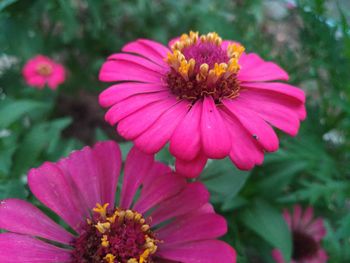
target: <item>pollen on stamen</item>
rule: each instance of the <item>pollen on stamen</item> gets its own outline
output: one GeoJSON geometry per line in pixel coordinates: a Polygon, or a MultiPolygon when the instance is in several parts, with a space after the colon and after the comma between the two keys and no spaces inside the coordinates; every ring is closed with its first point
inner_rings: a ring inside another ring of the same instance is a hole
{"type": "Polygon", "coordinates": [[[87,219],[81,235],[74,243],[73,258],[73,262],[80,263],[84,263],[89,262],[93,263],[102,262],[110,263],[114,262],[127,263],[151,263],[153,254],[157,251],[157,244],[159,242],[151,230],[149,225],[140,213],[132,210],[125,210],[117,208],[113,211],[107,210],[108,204],[101,205],[97,204],[93,211],[92,217],[87,219]]]}
{"type": "Polygon", "coordinates": [[[244,46],[234,43],[227,46],[226,50],[222,48],[222,40],[217,33],[214,32],[199,36],[198,32],[191,32],[188,34],[183,34],[172,46],[172,51],[165,59],[170,66],[170,70],[167,75],[166,81],[170,90],[180,99],[187,99],[193,102],[206,96],[212,96],[216,103],[220,103],[221,99],[226,98],[233,98],[239,96],[240,87],[237,78],[237,74],[241,67],[238,62],[240,57],[244,51],[244,46]]]}

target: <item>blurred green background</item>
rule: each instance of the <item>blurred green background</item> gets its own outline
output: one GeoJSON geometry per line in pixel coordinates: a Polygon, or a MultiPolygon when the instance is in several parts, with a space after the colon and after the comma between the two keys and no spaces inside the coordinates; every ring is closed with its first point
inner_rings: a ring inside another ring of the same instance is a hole
{"type": "MultiPolygon", "coordinates": [[[[54,161],[85,145],[109,138],[121,140],[103,120],[104,111],[98,105],[97,96],[107,85],[99,82],[97,76],[100,67],[108,55],[119,51],[124,44],[138,38],[150,38],[163,43],[174,37],[190,30],[203,32],[216,31],[224,38],[237,40],[245,46],[247,51],[257,53],[267,60],[274,60],[289,72],[293,84],[302,88],[307,94],[308,117],[302,124],[298,137],[292,138],[280,133],[281,144],[279,152],[266,155],[264,164],[250,172],[237,171],[228,160],[210,162],[200,178],[207,184],[217,211],[225,215],[229,224],[229,233],[223,238],[236,248],[239,255],[238,262],[271,262],[271,248],[278,247],[282,249],[286,257],[290,257],[292,249],[291,238],[280,215],[281,209],[297,203],[314,206],[317,214],[325,219],[328,233],[322,245],[329,255],[329,262],[340,263],[350,262],[350,60],[350,0],[337,1],[311,0],[307,1],[259,0],[214,1],[210,0],[140,0],[128,1],[108,0],[104,1],[90,0],[0,0],[0,199],[11,197],[24,198],[40,206],[29,192],[26,183],[26,173],[30,167],[36,167],[46,160],[54,161]],[[56,92],[48,89],[38,90],[27,86],[21,75],[21,69],[24,63],[37,54],[44,54],[64,64],[68,72],[67,80],[56,92]]],[[[162,151],[157,157],[170,164],[174,162],[166,151],[162,151]]],[[[130,143],[121,142],[124,153],[130,147],[130,143]]]]}

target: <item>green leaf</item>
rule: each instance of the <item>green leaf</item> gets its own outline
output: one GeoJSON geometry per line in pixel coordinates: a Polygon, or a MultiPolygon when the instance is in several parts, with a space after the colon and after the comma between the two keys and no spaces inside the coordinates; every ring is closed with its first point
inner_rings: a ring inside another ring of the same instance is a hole
{"type": "Polygon", "coordinates": [[[71,123],[71,118],[63,118],[61,119],[57,119],[48,123],[43,123],[33,127],[25,136],[22,143],[19,146],[19,148],[15,155],[15,161],[13,169],[15,175],[19,175],[25,172],[29,168],[35,165],[37,159],[42,152],[46,149],[51,149],[50,145],[55,142],[55,138],[60,135],[60,132],[71,123]]]}
{"type": "Polygon", "coordinates": [[[23,115],[28,113],[31,111],[35,110],[39,110],[47,107],[48,106],[44,103],[36,101],[28,100],[18,100],[16,101],[11,101],[3,102],[3,103],[0,107],[0,128],[5,128],[7,127],[17,120],[23,115]]]}
{"type": "Polygon", "coordinates": [[[287,225],[282,216],[280,212],[275,209],[267,203],[262,201],[256,201],[253,207],[247,209],[242,213],[240,217],[242,222],[248,227],[274,247],[280,249],[284,256],[288,263],[291,257],[292,251],[292,244],[291,235],[287,225]]]}
{"type": "Polygon", "coordinates": [[[8,198],[18,198],[23,199],[27,197],[28,193],[28,192],[25,187],[25,183],[23,180],[19,179],[14,179],[2,183],[1,185],[0,183],[0,200],[8,198]]]}
{"type": "MultiPolygon", "coordinates": [[[[228,158],[224,160],[211,160],[207,167],[201,175],[201,179],[206,185],[211,194],[212,202],[217,203],[223,203],[228,200],[231,200],[237,195],[244,185],[250,174],[250,172],[246,172],[236,169],[232,163],[228,158]]],[[[224,206],[228,206],[227,202],[224,206]]]]}
{"type": "Polygon", "coordinates": [[[2,11],[4,9],[8,6],[16,2],[17,1],[19,0],[2,0],[0,3],[0,11],[2,11]]]}

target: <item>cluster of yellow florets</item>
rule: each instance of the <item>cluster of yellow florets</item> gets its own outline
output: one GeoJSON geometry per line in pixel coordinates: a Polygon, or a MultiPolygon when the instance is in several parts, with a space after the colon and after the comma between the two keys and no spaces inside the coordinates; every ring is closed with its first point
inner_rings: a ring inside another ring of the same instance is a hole
{"type": "Polygon", "coordinates": [[[199,32],[191,32],[188,34],[183,34],[171,47],[173,52],[167,55],[166,62],[186,80],[195,75],[197,81],[202,82],[207,81],[209,85],[216,82],[219,78],[223,77],[226,78],[237,73],[240,68],[238,61],[245,49],[242,45],[234,43],[227,46],[227,50],[228,62],[215,63],[213,68],[210,69],[208,64],[204,63],[199,66],[199,70],[195,72],[195,68],[196,62],[194,58],[187,60],[182,51],[186,48],[196,45],[199,41],[202,43],[211,43],[221,48],[222,40],[218,34],[214,32],[199,36],[199,32]]]}

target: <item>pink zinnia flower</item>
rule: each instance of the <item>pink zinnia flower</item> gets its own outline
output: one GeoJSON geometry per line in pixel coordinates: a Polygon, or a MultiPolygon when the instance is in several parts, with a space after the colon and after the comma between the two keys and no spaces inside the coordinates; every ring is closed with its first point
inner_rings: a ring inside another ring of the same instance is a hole
{"type": "MultiPolygon", "coordinates": [[[[291,263],[323,263],[327,262],[328,257],[325,251],[321,247],[320,243],[322,238],[326,235],[326,230],[324,226],[323,221],[321,218],[314,219],[313,210],[310,206],[303,212],[300,206],[296,204],[293,214],[290,214],[286,209],[283,214],[284,218],[288,225],[292,235],[293,247],[292,259],[291,263]]],[[[272,255],[276,263],[283,263],[287,262],[283,259],[282,253],[277,249],[273,249],[272,255]]]]}
{"type": "Polygon", "coordinates": [[[126,139],[133,140],[136,146],[146,153],[156,153],[170,141],[170,151],[176,158],[176,171],[191,177],[199,175],[208,158],[219,159],[229,156],[237,167],[244,170],[252,169],[255,165],[263,162],[264,152],[277,151],[280,142],[270,124],[291,135],[296,135],[299,128],[299,121],[305,118],[305,96],[303,91],[291,85],[279,82],[269,82],[279,80],[288,80],[288,74],[276,64],[265,61],[253,53],[244,53],[244,47],[236,42],[221,39],[215,32],[200,36],[192,31],[189,35],[185,34],[169,43],[170,49],[154,41],[142,39],[130,43],[123,47],[124,53],[112,54],[103,65],[99,76],[100,80],[109,82],[114,81],[120,82],[110,87],[99,95],[100,104],[105,107],[111,107],[104,118],[112,125],[118,124],[117,130],[126,139]]]}
{"type": "Polygon", "coordinates": [[[27,61],[23,68],[22,73],[24,78],[28,85],[42,89],[47,84],[50,89],[54,90],[61,84],[65,81],[65,70],[62,65],[57,63],[51,59],[42,55],[38,55],[33,58],[27,61]]]}
{"type": "Polygon", "coordinates": [[[236,262],[236,255],[234,249],[224,242],[216,239],[227,231],[227,226],[224,218],[216,214],[208,202],[209,196],[207,189],[199,182],[187,183],[184,178],[171,172],[170,168],[159,162],[155,162],[153,156],[145,154],[134,148],[130,151],[126,159],[119,201],[115,203],[116,192],[122,162],[120,149],[116,143],[110,141],[96,144],[94,148],[86,147],[55,163],[46,162],[40,167],[29,171],[28,184],[36,198],[58,215],[75,233],[68,232],[58,225],[32,204],[16,199],[8,199],[0,202],[0,228],[10,232],[0,234],[0,262],[42,262],[107,263],[196,262],[236,262]]]}

